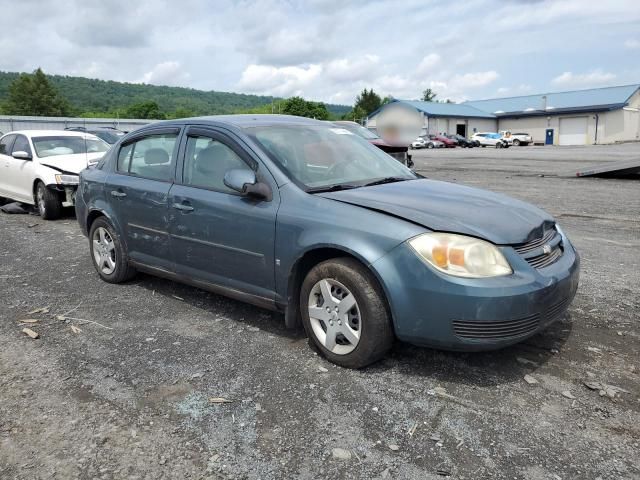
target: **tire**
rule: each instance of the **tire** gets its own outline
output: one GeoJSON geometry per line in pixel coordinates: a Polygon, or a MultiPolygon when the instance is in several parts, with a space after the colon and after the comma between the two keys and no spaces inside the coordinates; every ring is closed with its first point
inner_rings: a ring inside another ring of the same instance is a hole
{"type": "Polygon", "coordinates": [[[515,146],[520,146],[520,140],[516,139],[514,139],[513,144],[515,146]]]}
{"type": "Polygon", "coordinates": [[[426,148],[431,149],[433,149],[434,148],[434,144],[432,143],[428,143],[426,147],[426,148]]]}
{"type": "Polygon", "coordinates": [[[387,302],[377,281],[370,271],[356,260],[349,258],[336,258],[320,263],[311,269],[302,283],[299,300],[303,324],[311,346],[333,363],[346,368],[362,368],[382,358],[393,345],[394,335],[387,302]],[[355,301],[354,306],[342,313],[334,300],[342,301],[351,296],[355,301]],[[352,332],[349,336],[358,336],[355,344],[340,332],[352,332]],[[322,292],[328,291],[332,299],[329,307],[322,292]],[[317,312],[312,320],[311,313],[312,308],[317,312]],[[319,338],[324,334],[326,339],[319,338]]]}
{"type": "Polygon", "coordinates": [[[497,142],[496,144],[496,148],[498,149],[503,148],[503,144],[501,142],[497,142]]]}
{"type": "Polygon", "coordinates": [[[483,144],[482,145],[481,143],[481,147],[484,148],[487,146],[483,144]]]}
{"type": "Polygon", "coordinates": [[[122,283],[132,278],[136,274],[136,270],[129,264],[127,252],[114,227],[105,217],[99,217],[92,223],[89,235],[89,239],[90,253],[93,265],[101,278],[108,283],[122,283]],[[99,263],[98,257],[104,259],[103,263],[99,263]],[[113,248],[109,248],[109,243],[113,248]],[[107,254],[110,260],[107,260],[107,254]]]}
{"type": "Polygon", "coordinates": [[[43,182],[38,182],[36,188],[36,205],[41,217],[46,220],[53,220],[59,218],[62,213],[62,203],[57,193],[46,187],[43,182]]]}

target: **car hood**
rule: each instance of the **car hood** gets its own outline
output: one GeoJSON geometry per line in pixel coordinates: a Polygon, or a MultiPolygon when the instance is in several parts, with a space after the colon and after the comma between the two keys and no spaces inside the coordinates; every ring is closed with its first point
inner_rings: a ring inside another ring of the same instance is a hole
{"type": "Polygon", "coordinates": [[[98,161],[104,156],[105,152],[97,152],[99,153],[80,154],[58,155],[41,158],[39,158],[39,163],[64,173],[78,174],[82,170],[88,167],[89,162],[93,163],[98,161]]]}
{"type": "Polygon", "coordinates": [[[497,244],[515,244],[524,243],[542,236],[542,232],[554,223],[553,218],[542,210],[529,204],[504,195],[480,189],[444,182],[424,179],[414,180],[319,194],[326,198],[386,213],[418,224],[431,230],[464,234],[482,238],[497,244]]]}

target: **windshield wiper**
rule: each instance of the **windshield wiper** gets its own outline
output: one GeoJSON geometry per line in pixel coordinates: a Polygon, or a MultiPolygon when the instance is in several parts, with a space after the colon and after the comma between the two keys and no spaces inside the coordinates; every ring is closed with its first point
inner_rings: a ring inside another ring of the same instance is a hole
{"type": "Polygon", "coordinates": [[[319,187],[314,187],[307,190],[308,193],[316,193],[329,192],[345,190],[351,189],[360,187],[358,185],[342,184],[335,184],[327,186],[319,187]]]}
{"type": "Polygon", "coordinates": [[[367,183],[363,186],[369,186],[380,185],[390,183],[400,182],[405,181],[411,179],[404,177],[387,177],[367,183]]]}

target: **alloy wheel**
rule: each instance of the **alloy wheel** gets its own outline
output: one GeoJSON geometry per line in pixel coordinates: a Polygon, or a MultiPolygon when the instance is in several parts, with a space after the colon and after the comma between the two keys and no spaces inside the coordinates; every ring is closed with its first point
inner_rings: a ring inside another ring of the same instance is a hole
{"type": "Polygon", "coordinates": [[[44,186],[40,185],[38,185],[36,196],[38,209],[40,216],[44,217],[46,213],[46,208],[44,196],[44,186]]]}
{"type": "Polygon", "coordinates": [[[319,342],[329,351],[338,355],[346,355],[352,352],[357,346],[360,340],[362,329],[361,315],[356,299],[346,286],[334,279],[322,279],[313,286],[309,295],[308,304],[309,318],[313,332],[319,342]]]}
{"type": "Polygon", "coordinates": [[[94,232],[92,241],[93,249],[93,258],[98,269],[105,275],[110,275],[116,270],[116,253],[114,240],[106,229],[102,227],[98,227],[94,232]]]}

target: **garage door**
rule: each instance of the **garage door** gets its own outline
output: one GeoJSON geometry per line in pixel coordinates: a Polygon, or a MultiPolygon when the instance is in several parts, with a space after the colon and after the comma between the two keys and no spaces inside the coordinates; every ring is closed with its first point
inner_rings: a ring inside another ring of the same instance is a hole
{"type": "Polygon", "coordinates": [[[569,118],[560,118],[559,139],[559,145],[583,145],[587,143],[587,121],[588,117],[569,117],[569,118]]]}

